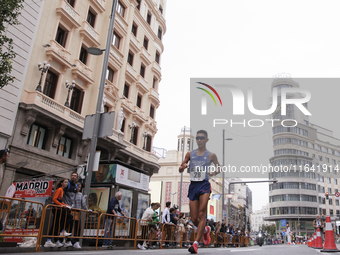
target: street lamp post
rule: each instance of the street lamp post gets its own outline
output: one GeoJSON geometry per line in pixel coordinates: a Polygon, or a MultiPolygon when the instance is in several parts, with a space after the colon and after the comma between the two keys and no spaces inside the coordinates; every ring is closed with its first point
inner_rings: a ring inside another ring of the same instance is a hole
{"type": "MultiPolygon", "coordinates": [[[[235,184],[250,183],[256,183],[271,182],[275,183],[278,181],[275,179],[271,180],[267,180],[257,181],[243,181],[229,182],[228,187],[228,191],[230,194],[230,188],[231,184],[235,184]]],[[[229,224],[230,214],[231,200],[229,196],[228,201],[228,220],[227,224],[229,224]]]]}
{"type": "Polygon", "coordinates": [[[48,62],[44,61],[43,63],[43,67],[39,61],[38,66],[38,70],[42,72],[41,73],[40,79],[38,83],[38,86],[36,88],[37,91],[42,92],[41,86],[42,78],[43,74],[46,73],[50,66],[51,65],[46,63],[48,62]]]}
{"type": "MultiPolygon", "coordinates": [[[[180,187],[180,192],[179,207],[179,211],[181,211],[181,207],[182,203],[181,204],[182,196],[182,192],[183,176],[183,172],[181,172],[180,187]]],[[[184,160],[184,156],[185,140],[185,136],[186,126],[184,126],[183,141],[182,156],[182,163],[184,160]]]]}
{"type": "Polygon", "coordinates": [[[97,102],[96,111],[94,118],[94,124],[92,136],[91,141],[90,153],[88,161],[88,168],[86,173],[86,177],[84,193],[88,197],[89,192],[91,183],[91,179],[94,161],[95,159],[96,149],[100,124],[101,109],[103,98],[105,84],[107,68],[108,68],[108,62],[110,53],[111,43],[112,41],[115,16],[115,12],[117,4],[117,0],[113,0],[110,18],[110,20],[107,39],[103,65],[100,84],[99,89],[97,102]]]}
{"type": "MultiPolygon", "coordinates": [[[[222,171],[222,219],[224,218],[225,208],[225,173],[226,172],[222,171]]],[[[225,129],[223,129],[223,160],[223,166],[225,166],[225,140],[230,141],[234,139],[230,138],[225,139],[225,129]]],[[[228,216],[229,218],[229,215],[228,216]]]]}
{"type": "Polygon", "coordinates": [[[70,85],[66,79],[65,85],[68,90],[67,98],[65,103],[65,107],[70,107],[69,102],[69,97],[70,91],[72,91],[75,86],[75,82],[74,79],[70,85]]]}

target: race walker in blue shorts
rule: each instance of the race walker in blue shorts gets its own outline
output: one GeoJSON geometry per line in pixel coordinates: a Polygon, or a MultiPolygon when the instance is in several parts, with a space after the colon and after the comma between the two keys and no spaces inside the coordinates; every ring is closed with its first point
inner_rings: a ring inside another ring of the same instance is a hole
{"type": "Polygon", "coordinates": [[[208,133],[204,130],[198,130],[196,137],[198,148],[192,151],[187,153],[184,160],[179,168],[179,172],[183,172],[185,168],[189,168],[190,178],[191,182],[189,188],[188,196],[190,200],[189,207],[190,205],[190,213],[191,219],[195,226],[197,226],[197,235],[193,245],[189,247],[188,251],[192,253],[197,253],[198,244],[203,235],[203,241],[204,245],[208,245],[210,242],[210,227],[206,225],[206,214],[207,206],[211,191],[211,188],[209,180],[209,175],[214,175],[218,173],[218,171],[211,172],[209,170],[211,163],[215,164],[215,167],[220,167],[216,154],[208,151],[205,144],[208,142],[208,133]]]}

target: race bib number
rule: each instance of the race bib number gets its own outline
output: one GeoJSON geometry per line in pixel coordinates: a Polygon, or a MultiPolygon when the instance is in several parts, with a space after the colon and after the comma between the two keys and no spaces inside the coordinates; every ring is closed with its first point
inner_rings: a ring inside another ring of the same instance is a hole
{"type": "Polygon", "coordinates": [[[193,181],[203,181],[206,177],[206,172],[203,168],[202,166],[200,167],[194,167],[190,169],[190,180],[193,181]]]}

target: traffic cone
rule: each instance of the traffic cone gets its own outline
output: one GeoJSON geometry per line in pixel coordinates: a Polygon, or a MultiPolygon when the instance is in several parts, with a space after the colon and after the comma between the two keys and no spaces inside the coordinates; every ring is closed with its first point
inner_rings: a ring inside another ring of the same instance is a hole
{"type": "Polygon", "coordinates": [[[323,249],[322,241],[321,236],[320,230],[321,229],[317,228],[317,237],[314,249],[323,249]]]}
{"type": "Polygon", "coordinates": [[[332,226],[330,216],[327,216],[326,219],[325,235],[325,239],[324,248],[320,251],[323,252],[339,252],[335,243],[334,235],[332,226]]]}
{"type": "Polygon", "coordinates": [[[311,247],[311,238],[309,238],[308,242],[307,240],[308,247],[311,247]]]}

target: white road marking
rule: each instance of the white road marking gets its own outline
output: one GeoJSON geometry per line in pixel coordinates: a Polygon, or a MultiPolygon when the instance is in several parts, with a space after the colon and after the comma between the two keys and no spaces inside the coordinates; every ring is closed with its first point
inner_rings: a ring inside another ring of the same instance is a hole
{"type": "Polygon", "coordinates": [[[230,252],[242,252],[249,251],[260,250],[258,249],[243,249],[241,250],[230,250],[230,252]]]}

